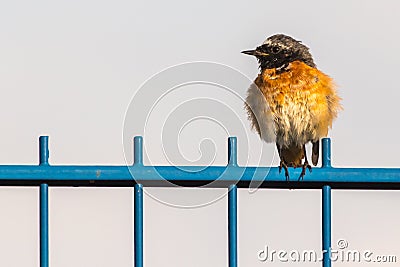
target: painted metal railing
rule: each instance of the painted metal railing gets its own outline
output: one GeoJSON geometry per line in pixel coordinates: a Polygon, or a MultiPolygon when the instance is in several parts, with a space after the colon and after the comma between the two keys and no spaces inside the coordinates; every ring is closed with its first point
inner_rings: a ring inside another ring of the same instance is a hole
{"type": "MultiPolygon", "coordinates": [[[[237,236],[237,187],[250,187],[255,185],[262,188],[318,188],[322,190],[322,233],[323,267],[331,267],[331,190],[336,188],[345,189],[400,189],[400,169],[392,168],[331,168],[331,142],[329,138],[322,139],[322,168],[316,168],[301,181],[287,181],[284,175],[280,174],[277,167],[240,167],[237,163],[237,139],[231,136],[228,140],[228,164],[224,166],[212,166],[206,167],[192,166],[188,167],[166,166],[143,166],[143,139],[139,136],[134,138],[134,163],[130,166],[53,166],[49,164],[48,136],[40,136],[39,141],[39,165],[0,165],[0,185],[25,186],[40,186],[40,267],[49,267],[49,261],[48,186],[121,186],[134,187],[134,259],[135,267],[143,267],[143,186],[150,186],[168,187],[173,185],[194,186],[206,184],[210,187],[224,187],[228,189],[228,237],[229,267],[238,267],[237,236]]],[[[291,168],[290,177],[298,177],[301,170],[291,168]]]]}

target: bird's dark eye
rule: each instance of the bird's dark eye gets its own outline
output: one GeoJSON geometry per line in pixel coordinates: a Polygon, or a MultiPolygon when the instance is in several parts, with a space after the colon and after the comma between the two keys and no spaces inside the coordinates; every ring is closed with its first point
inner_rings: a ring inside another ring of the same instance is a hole
{"type": "Polygon", "coordinates": [[[272,49],[272,53],[274,53],[275,54],[280,52],[280,47],[276,46],[272,47],[271,51],[272,49]]]}

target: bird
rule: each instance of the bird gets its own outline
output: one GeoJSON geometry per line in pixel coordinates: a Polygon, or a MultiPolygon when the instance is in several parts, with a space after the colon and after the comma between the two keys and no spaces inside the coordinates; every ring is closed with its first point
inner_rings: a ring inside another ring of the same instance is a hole
{"type": "Polygon", "coordinates": [[[288,167],[302,167],[298,180],[304,180],[307,169],[311,172],[312,168],[308,161],[305,145],[311,141],[312,147],[312,162],[315,167],[318,163],[320,139],[327,136],[328,132],[342,107],[341,98],[337,92],[336,86],[332,78],[318,69],[308,47],[301,42],[285,34],[276,34],[269,37],[259,46],[252,50],[241,51],[242,53],[256,57],[259,65],[260,71],[254,82],[248,89],[244,106],[252,127],[259,135],[262,140],[269,143],[275,142],[280,159],[279,174],[284,168],[286,181],[290,181],[288,167]]]}

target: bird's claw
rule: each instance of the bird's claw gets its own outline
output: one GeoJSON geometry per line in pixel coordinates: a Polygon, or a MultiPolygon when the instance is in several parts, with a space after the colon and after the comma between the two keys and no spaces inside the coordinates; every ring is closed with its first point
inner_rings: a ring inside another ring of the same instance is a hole
{"type": "Polygon", "coordinates": [[[281,173],[282,169],[283,168],[285,172],[285,175],[286,181],[290,181],[289,173],[288,168],[288,166],[282,161],[281,160],[279,167],[279,173],[281,173]]]}
{"type": "Polygon", "coordinates": [[[299,181],[303,180],[306,173],[307,168],[311,174],[312,170],[312,168],[310,164],[306,161],[302,166],[302,171],[298,179],[298,181],[299,181]]]}

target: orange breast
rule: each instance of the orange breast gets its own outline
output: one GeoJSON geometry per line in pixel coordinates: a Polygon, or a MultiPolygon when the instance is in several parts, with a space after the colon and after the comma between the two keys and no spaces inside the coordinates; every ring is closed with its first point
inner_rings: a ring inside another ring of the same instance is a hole
{"type": "Polygon", "coordinates": [[[264,96],[273,116],[276,130],[276,142],[285,146],[293,143],[302,145],[309,141],[317,140],[327,135],[328,131],[337,115],[339,109],[341,108],[339,103],[340,99],[337,94],[334,84],[331,78],[317,69],[309,66],[302,62],[294,61],[288,67],[288,71],[277,73],[276,69],[268,69],[263,71],[257,78],[255,82],[264,96]]]}

